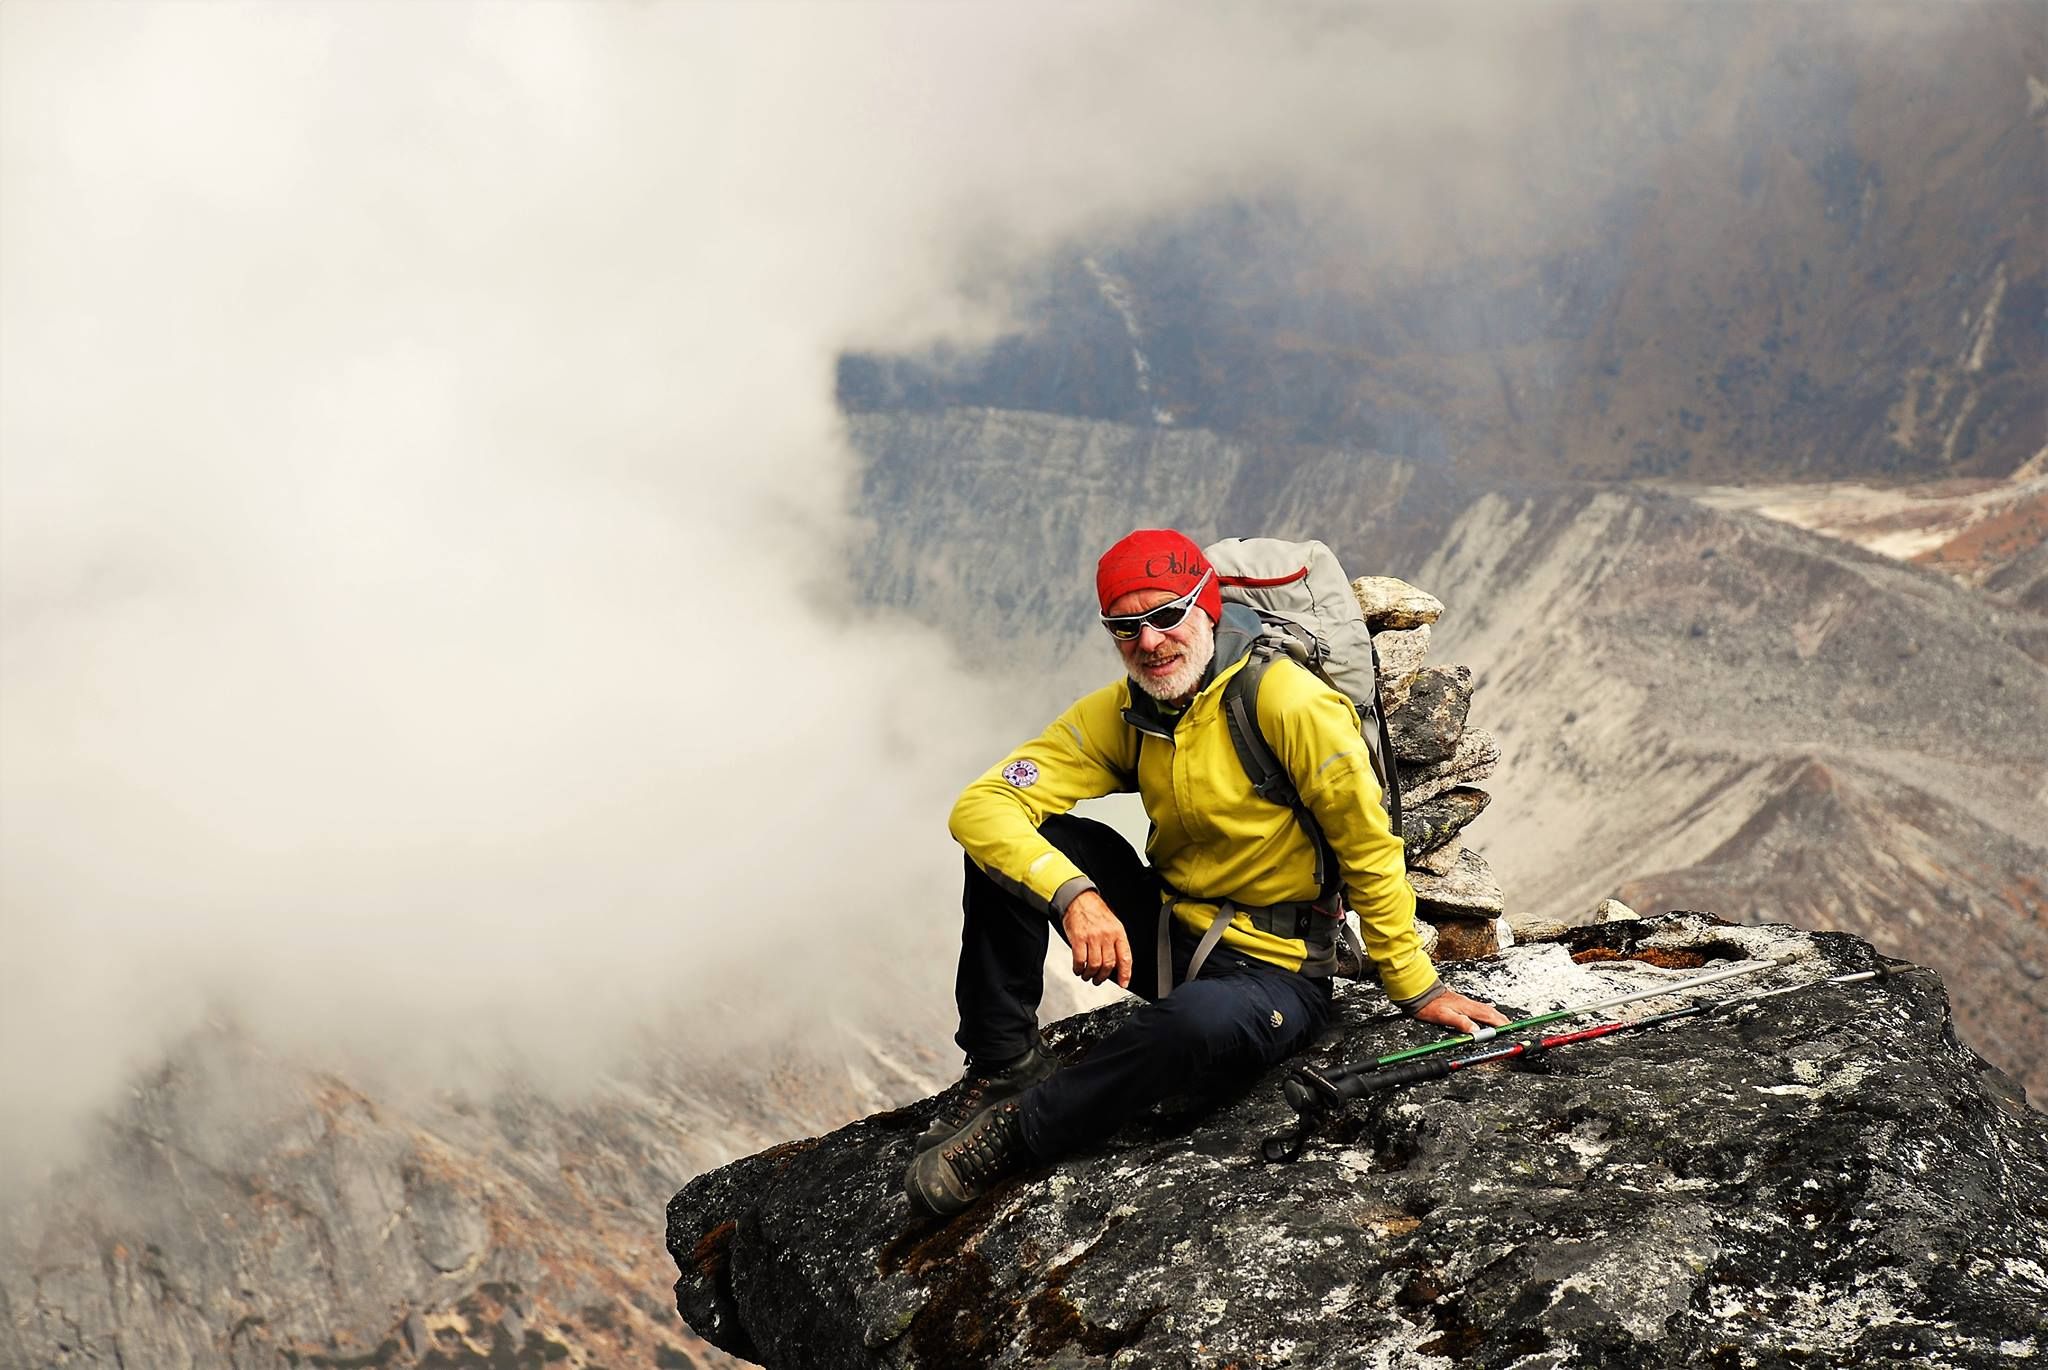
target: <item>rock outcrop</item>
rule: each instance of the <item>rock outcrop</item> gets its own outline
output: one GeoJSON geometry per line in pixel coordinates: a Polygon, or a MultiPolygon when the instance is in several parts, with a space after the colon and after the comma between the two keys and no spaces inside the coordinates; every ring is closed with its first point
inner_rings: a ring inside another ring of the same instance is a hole
{"type": "MultiPolygon", "coordinates": [[[[1940,979],[1917,969],[1869,983],[1817,986],[1674,1026],[1556,1050],[1528,1071],[1489,1067],[1367,1098],[1325,1122],[1297,1164],[1262,1163],[1257,1143],[1294,1120],[1272,1073],[1246,1092],[1158,1109],[1093,1151],[1017,1176],[951,1222],[912,1218],[899,1179],[934,1100],[762,1153],[693,1180],[667,1210],[679,1311],[709,1342],[770,1367],[1072,1367],[1829,1365],[1987,1366],[2041,1354],[2048,1245],[2048,1127],[2008,1080],[1955,1040],[1940,979]]],[[[1693,968],[1747,958],[1786,958],[1740,984],[1746,993],[1874,967],[1871,947],[1848,935],[1738,926],[1693,913],[1583,927],[1455,969],[1459,987],[1530,1013],[1682,979],[1693,968]]],[[[1308,1059],[1326,1069],[1357,1063],[1430,1037],[1365,987],[1341,987],[1339,1023],[1308,1059]]],[[[1059,1023],[1047,1036],[1063,1058],[1084,1054],[1123,1014],[1113,1007],[1059,1023]]]]}

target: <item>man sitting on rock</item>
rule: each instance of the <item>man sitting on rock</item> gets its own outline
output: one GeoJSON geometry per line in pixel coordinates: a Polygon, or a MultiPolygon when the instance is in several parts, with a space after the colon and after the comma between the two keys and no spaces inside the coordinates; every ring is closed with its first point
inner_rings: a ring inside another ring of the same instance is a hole
{"type": "MultiPolygon", "coordinates": [[[[963,941],[955,985],[967,1074],[920,1142],[905,1183],[914,1205],[939,1216],[962,1211],[1000,1178],[1102,1138],[1146,1107],[1177,1093],[1243,1084],[1313,1040],[1331,1014],[1330,979],[1340,920],[1318,907],[1317,852],[1290,808],[1256,797],[1230,737],[1221,687],[1245,659],[1217,660],[1215,629],[1224,614],[1217,575],[1194,542],[1173,530],[1138,530],[1111,547],[1096,568],[1101,616],[1130,677],[1089,694],[964,790],[951,815],[951,830],[968,854],[963,941]],[[1149,1001],[1081,1060],[1058,1071],[1038,1040],[1037,1015],[1049,926],[1056,924],[1071,949],[1074,974],[1097,984],[1111,978],[1149,1001]],[[1136,789],[1153,824],[1148,865],[1111,828],[1068,812],[1079,801],[1136,789]]],[[[1349,903],[1359,914],[1367,952],[1390,999],[1417,1019],[1462,1031],[1506,1021],[1495,1009],[1442,986],[1419,941],[1400,838],[1392,833],[1353,704],[1311,672],[1286,659],[1276,661],[1257,692],[1257,723],[1334,852],[1349,903]]]]}

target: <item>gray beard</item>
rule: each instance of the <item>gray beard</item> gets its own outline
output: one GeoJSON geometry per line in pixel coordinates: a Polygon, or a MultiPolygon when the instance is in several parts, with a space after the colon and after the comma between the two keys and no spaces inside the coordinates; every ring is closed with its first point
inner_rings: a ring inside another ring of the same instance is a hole
{"type": "Polygon", "coordinates": [[[1134,667],[1127,667],[1127,672],[1135,685],[1160,702],[1170,704],[1184,700],[1193,694],[1213,659],[1215,647],[1213,628],[1204,612],[1193,610],[1193,618],[1199,620],[1199,625],[1191,640],[1182,645],[1185,654],[1178,669],[1162,681],[1155,682],[1140,676],[1134,667]]]}

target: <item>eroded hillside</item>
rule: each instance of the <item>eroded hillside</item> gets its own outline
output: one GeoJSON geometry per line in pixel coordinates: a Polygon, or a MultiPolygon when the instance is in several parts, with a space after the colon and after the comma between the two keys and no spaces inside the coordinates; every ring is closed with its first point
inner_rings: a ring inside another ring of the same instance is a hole
{"type": "Polygon", "coordinates": [[[1669,495],[1571,491],[1479,499],[1417,574],[1457,610],[1438,625],[1443,643],[1475,666],[1504,750],[1483,847],[1525,910],[1568,918],[1616,892],[1643,908],[1707,908],[1729,918],[1851,930],[1949,976],[1963,1037],[2039,1095],[2048,1085],[2048,748],[2048,622],[1977,591],[1767,519],[1721,512],[1669,495]]]}
{"type": "Polygon", "coordinates": [[[677,1324],[666,1290],[672,1279],[654,1217],[679,1178],[929,1091],[950,1069],[924,1048],[852,1036],[824,1050],[727,1054],[655,1053],[629,1071],[565,1092],[490,1080],[433,1090],[369,1089],[328,1071],[311,1071],[217,1024],[187,1039],[98,1130],[91,1151],[27,1196],[10,1195],[0,1214],[0,1366],[312,1367],[316,1370],[495,1370],[639,1365],[664,1370],[716,1370],[740,1364],[677,1324]]]}

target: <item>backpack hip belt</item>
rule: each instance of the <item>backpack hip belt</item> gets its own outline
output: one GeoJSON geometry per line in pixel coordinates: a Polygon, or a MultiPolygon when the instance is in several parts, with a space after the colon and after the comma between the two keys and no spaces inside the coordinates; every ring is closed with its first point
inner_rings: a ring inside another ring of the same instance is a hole
{"type": "Polygon", "coordinates": [[[1163,998],[1174,989],[1171,949],[1171,929],[1175,906],[1182,902],[1213,903],[1216,911],[1192,956],[1186,980],[1193,981],[1237,914],[1243,914],[1256,930],[1281,938],[1302,940],[1306,951],[1298,973],[1314,977],[1332,975],[1337,964],[1336,942],[1345,926],[1341,899],[1330,893],[1313,900],[1289,901],[1267,906],[1244,905],[1229,899],[1201,899],[1169,886],[1162,878],[1160,882],[1169,897],[1161,901],[1157,938],[1158,996],[1163,998]]]}

